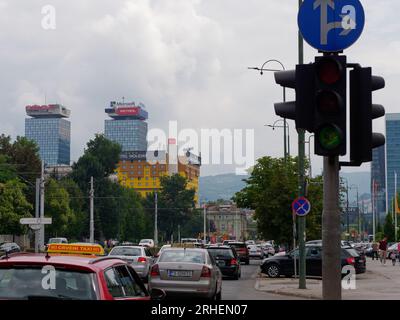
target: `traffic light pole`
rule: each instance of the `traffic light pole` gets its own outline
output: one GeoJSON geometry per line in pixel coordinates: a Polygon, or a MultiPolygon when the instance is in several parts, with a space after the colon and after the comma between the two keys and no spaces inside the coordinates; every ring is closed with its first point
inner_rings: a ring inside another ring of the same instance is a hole
{"type": "Polygon", "coordinates": [[[323,245],[322,256],[322,291],[324,300],[341,300],[341,262],[340,258],[341,254],[341,241],[339,202],[339,163],[337,155],[336,157],[324,157],[323,175],[324,187],[323,204],[322,227],[322,241],[323,245]]]}
{"type": "MultiPolygon", "coordinates": [[[[298,231],[299,253],[299,289],[306,289],[306,272],[305,249],[305,238],[306,222],[305,217],[298,217],[298,231]]],[[[305,156],[305,129],[298,129],[298,163],[299,167],[298,180],[298,186],[299,196],[305,196],[305,166],[304,162],[305,156]]],[[[298,59],[300,65],[304,63],[303,38],[299,30],[298,35],[298,59]]],[[[299,6],[299,10],[303,0],[298,1],[299,6]]]]}

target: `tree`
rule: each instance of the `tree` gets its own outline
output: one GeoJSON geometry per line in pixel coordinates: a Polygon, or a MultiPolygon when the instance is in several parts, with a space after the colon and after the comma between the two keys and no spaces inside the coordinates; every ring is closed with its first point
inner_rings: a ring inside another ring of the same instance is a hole
{"type": "Polygon", "coordinates": [[[10,180],[13,180],[17,178],[16,170],[15,166],[9,163],[8,156],[4,155],[5,154],[0,154],[0,183],[4,183],[10,180]]]}
{"type": "Polygon", "coordinates": [[[32,206],[26,199],[24,193],[25,185],[16,179],[14,180],[10,180],[4,183],[0,183],[0,234],[4,234],[21,235],[26,231],[26,227],[22,226],[20,223],[20,219],[26,217],[31,217],[30,211],[32,210],[32,206]]]}
{"type": "Polygon", "coordinates": [[[395,240],[395,230],[393,222],[392,215],[391,214],[387,214],[385,219],[385,223],[383,229],[384,234],[388,237],[388,242],[394,242],[395,240]]]}
{"type": "MultiPolygon", "coordinates": [[[[259,159],[253,169],[249,178],[245,180],[246,186],[240,192],[236,193],[233,199],[239,207],[254,209],[258,232],[265,239],[273,239],[279,243],[291,244],[293,238],[292,223],[292,211],[291,204],[298,194],[298,182],[297,175],[298,169],[297,158],[290,157],[286,159],[280,158],[264,157],[259,159]]],[[[311,211],[307,216],[307,239],[321,239],[322,199],[322,177],[317,177],[309,181],[308,198],[311,203],[311,211]]]]}

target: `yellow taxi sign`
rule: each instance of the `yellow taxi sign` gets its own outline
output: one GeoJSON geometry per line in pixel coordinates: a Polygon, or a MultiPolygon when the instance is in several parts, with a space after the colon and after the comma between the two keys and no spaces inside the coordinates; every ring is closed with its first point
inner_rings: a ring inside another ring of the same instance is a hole
{"type": "Polygon", "coordinates": [[[49,244],[47,250],[48,253],[54,253],[75,254],[100,255],[104,255],[104,251],[103,247],[97,244],[49,244]]]}

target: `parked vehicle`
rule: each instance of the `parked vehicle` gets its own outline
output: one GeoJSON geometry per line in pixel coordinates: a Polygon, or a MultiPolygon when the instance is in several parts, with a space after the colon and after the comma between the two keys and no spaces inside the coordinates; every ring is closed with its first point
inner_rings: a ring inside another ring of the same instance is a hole
{"type": "Polygon", "coordinates": [[[142,239],[141,241],[140,239],[139,246],[145,246],[150,248],[154,248],[155,244],[153,239],[142,239]]]}
{"type": "Polygon", "coordinates": [[[229,246],[233,247],[236,251],[240,260],[240,262],[244,262],[247,265],[249,265],[250,261],[249,252],[245,243],[243,242],[231,242],[230,241],[229,246]]]}
{"type": "Polygon", "coordinates": [[[125,261],[131,265],[136,272],[145,282],[148,281],[148,278],[151,267],[155,261],[155,259],[147,248],[142,246],[116,246],[110,251],[109,256],[113,256],[125,261]]]}
{"type": "Polygon", "coordinates": [[[2,242],[4,243],[0,243],[0,252],[6,252],[7,254],[16,252],[20,252],[21,250],[20,246],[17,244],[13,242],[2,242]]]}
{"type": "Polygon", "coordinates": [[[182,248],[172,247],[164,250],[157,261],[152,267],[149,280],[149,290],[156,288],[166,291],[167,298],[172,297],[190,297],[205,298],[215,300],[221,300],[222,292],[222,274],[214,259],[210,255],[207,249],[197,248],[182,248]]]}
{"type": "MultiPolygon", "coordinates": [[[[294,257],[296,257],[297,267],[299,262],[298,255],[298,248],[284,255],[278,256],[276,255],[272,257],[265,259],[260,266],[261,272],[267,274],[269,277],[274,278],[282,276],[290,277],[294,275],[294,257]]],[[[318,245],[306,245],[306,268],[307,276],[311,276],[322,277],[322,246],[318,245]]],[[[352,248],[347,247],[345,248],[341,248],[341,266],[352,265],[355,269],[356,274],[363,273],[366,271],[365,259],[364,259],[352,248]]]]}
{"type": "Polygon", "coordinates": [[[67,238],[59,237],[55,237],[57,238],[50,238],[48,242],[48,244],[68,244],[68,242],[67,238]]]}
{"type": "Polygon", "coordinates": [[[223,276],[227,276],[237,280],[241,277],[241,270],[239,258],[236,252],[232,247],[226,246],[218,246],[220,247],[214,246],[216,247],[210,247],[207,249],[210,255],[213,257],[221,271],[223,276]]]}

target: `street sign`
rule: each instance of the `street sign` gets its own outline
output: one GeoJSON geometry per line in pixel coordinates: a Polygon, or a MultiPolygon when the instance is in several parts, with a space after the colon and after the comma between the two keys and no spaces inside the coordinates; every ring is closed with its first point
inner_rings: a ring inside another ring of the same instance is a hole
{"type": "Polygon", "coordinates": [[[311,205],[309,201],[309,200],[304,197],[300,197],[296,199],[295,199],[292,204],[292,209],[294,213],[298,216],[305,216],[309,213],[311,209],[311,205]]]}
{"type": "Polygon", "coordinates": [[[20,220],[20,224],[36,225],[45,224],[52,224],[52,218],[21,218],[20,220]]]}
{"type": "Polygon", "coordinates": [[[323,52],[339,52],[349,47],[357,41],[363,30],[365,22],[365,16],[363,7],[359,0],[304,0],[298,14],[298,25],[301,33],[305,41],[310,45],[316,49],[323,52]]]}

